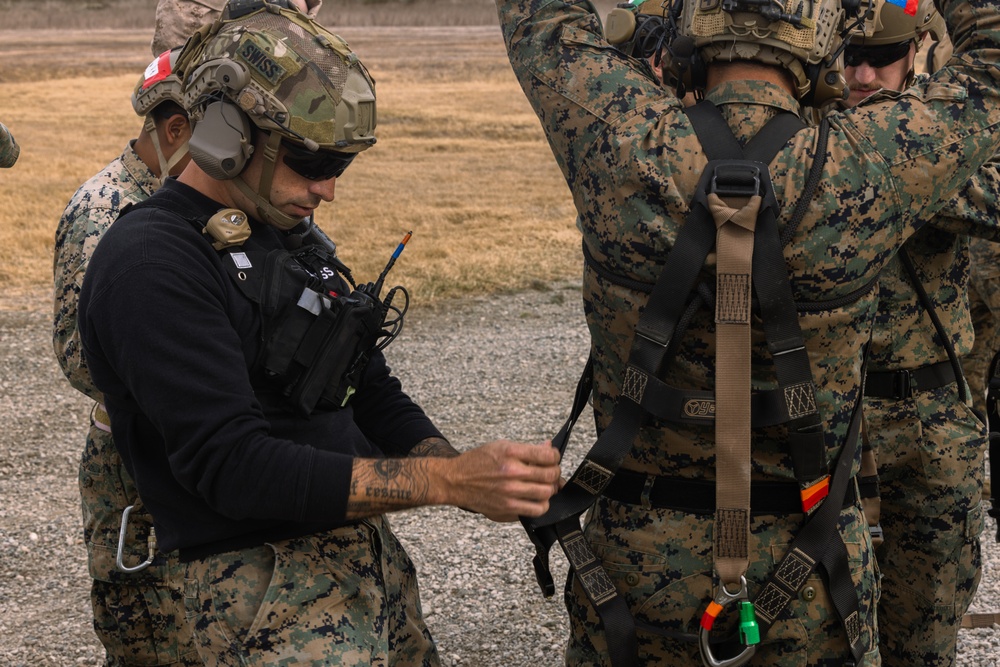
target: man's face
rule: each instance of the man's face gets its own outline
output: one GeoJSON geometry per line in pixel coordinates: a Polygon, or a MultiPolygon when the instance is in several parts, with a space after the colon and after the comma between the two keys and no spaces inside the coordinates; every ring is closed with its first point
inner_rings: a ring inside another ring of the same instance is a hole
{"type": "MultiPolygon", "coordinates": [[[[282,142],[275,163],[269,198],[270,203],[281,212],[296,218],[307,218],[323,202],[334,201],[337,177],[334,173],[336,165],[325,159],[331,153],[321,151],[316,154],[299,154],[282,142]]],[[[264,150],[256,150],[243,175],[244,180],[253,186],[259,183],[264,159],[264,150]]],[[[243,210],[253,210],[253,205],[245,201],[243,210]]],[[[236,188],[232,188],[233,195],[244,199],[236,188]]]]}
{"type": "Polygon", "coordinates": [[[847,105],[853,107],[878,90],[885,89],[896,91],[902,90],[913,67],[916,48],[911,39],[904,43],[874,47],[848,47],[845,53],[846,63],[845,76],[850,92],[847,105]]]}

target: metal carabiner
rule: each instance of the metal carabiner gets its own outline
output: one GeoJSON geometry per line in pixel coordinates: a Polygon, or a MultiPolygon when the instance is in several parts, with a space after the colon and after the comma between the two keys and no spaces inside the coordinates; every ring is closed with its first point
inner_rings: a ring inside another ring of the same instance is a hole
{"type": "Polygon", "coordinates": [[[127,520],[128,516],[133,509],[135,505],[129,505],[123,510],[116,556],[116,565],[119,570],[128,573],[134,573],[142,570],[149,566],[155,558],[156,546],[155,529],[150,526],[150,533],[147,539],[148,553],[147,559],[138,565],[133,567],[125,566],[123,560],[124,545],[127,529],[127,520]]]}
{"type": "Polygon", "coordinates": [[[723,609],[734,602],[743,601],[749,601],[745,576],[740,576],[740,590],[733,595],[726,590],[725,584],[720,585],[719,592],[702,617],[699,635],[699,648],[703,664],[707,667],[739,667],[749,661],[756,651],[756,644],[749,644],[736,656],[723,660],[716,659],[712,652],[709,640],[709,635],[715,619],[723,609]]]}

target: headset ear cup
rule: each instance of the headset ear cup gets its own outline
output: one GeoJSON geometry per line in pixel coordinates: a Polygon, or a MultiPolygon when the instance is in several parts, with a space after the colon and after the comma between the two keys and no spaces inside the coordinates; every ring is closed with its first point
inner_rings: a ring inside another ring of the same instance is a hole
{"type": "Polygon", "coordinates": [[[195,122],[189,142],[189,151],[192,159],[206,174],[218,180],[228,180],[236,177],[242,172],[252,151],[252,135],[249,121],[245,113],[233,104],[222,101],[216,101],[208,104],[201,120],[195,122]]]}
{"type": "Polygon", "coordinates": [[[687,36],[680,35],[674,38],[668,45],[664,61],[664,83],[681,91],[690,92],[694,90],[704,90],[706,82],[706,69],[695,46],[694,40],[687,36]]]}
{"type": "Polygon", "coordinates": [[[807,66],[807,75],[810,80],[810,90],[802,99],[803,105],[820,108],[832,102],[847,100],[849,93],[840,59],[830,67],[823,63],[807,66]]]}

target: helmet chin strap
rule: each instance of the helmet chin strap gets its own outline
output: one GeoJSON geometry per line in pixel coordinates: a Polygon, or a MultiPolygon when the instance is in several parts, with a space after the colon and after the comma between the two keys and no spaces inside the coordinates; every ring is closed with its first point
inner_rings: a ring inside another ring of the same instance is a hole
{"type": "Polygon", "coordinates": [[[255,204],[258,216],[262,220],[282,230],[288,230],[302,222],[302,218],[291,216],[282,212],[272,205],[269,200],[275,165],[281,138],[277,132],[271,132],[266,143],[263,147],[263,161],[259,184],[256,191],[244,180],[243,174],[236,177],[234,181],[239,190],[255,204]]]}
{"type": "Polygon", "coordinates": [[[169,160],[165,156],[161,147],[155,122],[152,115],[148,113],[144,120],[144,130],[150,137],[158,159],[160,172],[159,176],[161,183],[166,180],[174,166],[188,154],[188,141],[186,140],[177,148],[169,160]]]}

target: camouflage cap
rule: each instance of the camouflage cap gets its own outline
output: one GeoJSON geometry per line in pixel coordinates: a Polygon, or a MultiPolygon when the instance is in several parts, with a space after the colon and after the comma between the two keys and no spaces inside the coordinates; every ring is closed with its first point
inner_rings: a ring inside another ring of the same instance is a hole
{"type": "Polygon", "coordinates": [[[238,106],[257,127],[308,144],[314,142],[318,148],[357,153],[375,143],[374,130],[376,120],[374,82],[356,55],[344,40],[297,11],[260,2],[260,8],[232,19],[224,16],[202,40],[189,42],[180,57],[186,78],[184,96],[191,119],[197,124],[207,104],[221,96],[238,106]]]}
{"type": "MultiPolygon", "coordinates": [[[[202,27],[215,21],[220,15],[228,0],[158,0],[155,12],[154,33],[151,44],[152,56],[158,56],[165,51],[184,45],[188,38],[202,27]]],[[[298,4],[299,8],[305,7],[307,15],[314,19],[317,15],[323,0],[296,0],[289,4],[298,4]]]]}
{"type": "Polygon", "coordinates": [[[0,168],[8,168],[14,165],[19,155],[20,149],[9,130],[0,122],[0,168]]]}

